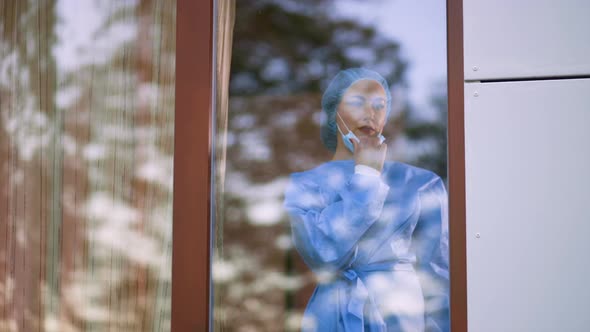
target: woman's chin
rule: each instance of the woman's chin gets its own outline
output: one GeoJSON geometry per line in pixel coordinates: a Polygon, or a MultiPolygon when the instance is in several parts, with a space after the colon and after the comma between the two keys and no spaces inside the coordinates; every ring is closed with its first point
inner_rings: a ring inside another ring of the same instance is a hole
{"type": "Polygon", "coordinates": [[[358,131],[360,132],[356,135],[359,137],[376,137],[377,135],[378,134],[374,131],[358,131]]]}

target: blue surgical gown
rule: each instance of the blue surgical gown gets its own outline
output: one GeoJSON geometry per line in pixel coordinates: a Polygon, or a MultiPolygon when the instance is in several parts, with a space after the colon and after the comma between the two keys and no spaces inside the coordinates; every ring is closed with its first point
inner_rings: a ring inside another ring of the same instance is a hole
{"type": "Polygon", "coordinates": [[[285,195],[284,205],[290,217],[293,242],[300,255],[317,276],[318,285],[309,301],[302,320],[302,331],[353,331],[449,331],[448,270],[448,233],[447,196],[443,181],[432,172],[400,162],[389,162],[385,164],[380,177],[356,173],[353,160],[329,161],[309,171],[292,174],[285,195]]]}

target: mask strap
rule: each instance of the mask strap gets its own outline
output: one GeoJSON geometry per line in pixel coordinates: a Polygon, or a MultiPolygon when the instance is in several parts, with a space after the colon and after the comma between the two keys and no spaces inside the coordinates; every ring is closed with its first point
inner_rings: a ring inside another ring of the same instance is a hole
{"type": "MultiPolygon", "coordinates": [[[[347,126],[345,122],[339,114],[337,111],[336,114],[340,119],[349,133],[351,132],[349,128],[347,126]]],[[[337,128],[341,134],[342,135],[344,135],[340,129],[337,123],[337,128]]]]}

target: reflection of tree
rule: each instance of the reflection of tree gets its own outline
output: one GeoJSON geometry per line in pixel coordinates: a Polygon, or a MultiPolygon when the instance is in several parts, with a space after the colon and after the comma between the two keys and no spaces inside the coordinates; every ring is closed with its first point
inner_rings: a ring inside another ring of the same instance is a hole
{"type": "Polygon", "coordinates": [[[389,82],[398,83],[402,80],[406,65],[399,55],[399,45],[381,35],[372,27],[362,25],[355,21],[338,18],[331,14],[333,1],[327,0],[289,1],[264,0],[246,0],[237,2],[230,91],[233,96],[266,94],[281,95],[287,94],[291,95],[308,92],[316,93],[327,85],[327,81],[343,68],[365,66],[379,71],[389,82]]]}
{"type": "Polygon", "coordinates": [[[446,82],[441,82],[434,87],[431,99],[431,104],[437,112],[437,118],[433,121],[424,121],[410,120],[406,121],[406,125],[404,133],[411,141],[423,143],[426,147],[412,162],[413,164],[433,171],[439,175],[445,180],[447,179],[447,99],[446,82]]]}
{"type": "Polygon", "coordinates": [[[399,55],[399,45],[377,33],[373,27],[365,26],[351,20],[337,18],[331,15],[333,2],[328,0],[286,1],[256,0],[237,1],[230,92],[232,96],[229,115],[232,129],[231,135],[237,143],[229,148],[228,153],[232,159],[232,165],[249,174],[257,182],[267,181],[277,175],[307,168],[312,164],[301,165],[300,158],[316,158],[327,155],[317,140],[318,121],[312,117],[318,109],[321,90],[326,87],[329,79],[343,68],[363,66],[376,69],[394,86],[403,82],[406,64],[399,55]],[[248,151],[241,147],[247,145],[260,149],[269,145],[268,157],[263,151],[248,151]],[[259,141],[254,140],[253,128],[258,133],[259,141]]]}
{"type": "Polygon", "coordinates": [[[175,2],[166,0],[132,2],[60,0],[56,1],[3,1],[0,5],[0,175],[7,180],[0,184],[0,331],[12,326],[18,331],[72,331],[103,330],[164,331],[169,329],[170,307],[172,162],[174,110],[175,2]],[[60,16],[70,6],[83,10],[75,15],[87,20],[70,22],[60,16]],[[68,57],[59,51],[63,46],[78,48],[68,57]]]}
{"type": "MultiPolygon", "coordinates": [[[[214,271],[217,298],[214,313],[217,328],[240,331],[271,331],[295,329],[313,282],[310,274],[301,274],[307,270],[291,247],[287,220],[282,210],[282,194],[287,174],[311,168],[331,157],[319,140],[319,113],[321,93],[331,77],[344,68],[362,66],[374,69],[383,74],[394,88],[404,85],[406,62],[399,54],[399,44],[381,35],[373,28],[332,14],[334,2],[328,0],[284,1],[272,0],[239,0],[237,4],[231,72],[227,164],[223,214],[218,222],[223,224],[223,243],[217,242],[217,252],[220,256],[216,261],[214,271]]],[[[386,129],[389,143],[396,140],[395,133],[402,133],[412,140],[423,142],[436,138],[443,145],[444,125],[413,122],[406,117],[392,119],[386,129]],[[410,126],[412,130],[403,132],[402,126],[410,126]]],[[[413,163],[445,174],[446,146],[437,145],[413,163]]],[[[435,99],[437,109],[447,107],[444,99],[435,99]]],[[[410,105],[400,105],[406,114],[410,112],[410,105]]]]}
{"type": "Polygon", "coordinates": [[[44,267],[46,257],[60,249],[51,236],[55,225],[53,216],[57,211],[42,200],[51,191],[50,186],[57,184],[49,169],[42,167],[48,160],[36,152],[45,147],[45,153],[57,153],[49,144],[55,137],[54,108],[55,98],[51,92],[55,85],[55,62],[50,50],[55,41],[54,27],[56,22],[54,13],[55,1],[3,1],[0,8],[0,175],[2,179],[0,187],[0,302],[0,330],[6,330],[12,325],[23,331],[38,330],[43,324],[35,317],[41,317],[46,309],[40,305],[44,290],[39,283],[40,278],[47,280],[49,293],[56,292],[52,282],[57,270],[50,274],[44,267]],[[41,238],[39,234],[48,234],[41,238]]]}

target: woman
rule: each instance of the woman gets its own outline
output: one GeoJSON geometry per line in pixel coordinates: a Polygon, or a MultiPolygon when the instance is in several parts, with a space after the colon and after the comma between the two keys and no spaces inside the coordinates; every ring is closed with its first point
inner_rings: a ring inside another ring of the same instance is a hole
{"type": "Polygon", "coordinates": [[[308,303],[303,320],[303,331],[449,331],[448,290],[448,249],[447,196],[442,180],[432,172],[398,162],[384,162],[387,146],[381,133],[391,109],[391,98],[387,82],[378,73],[362,68],[353,68],[339,72],[326,89],[322,101],[324,116],[321,131],[322,144],[335,153],[332,160],[308,171],[292,174],[285,196],[284,205],[290,216],[294,244],[305,262],[318,276],[319,284],[308,303]]]}

